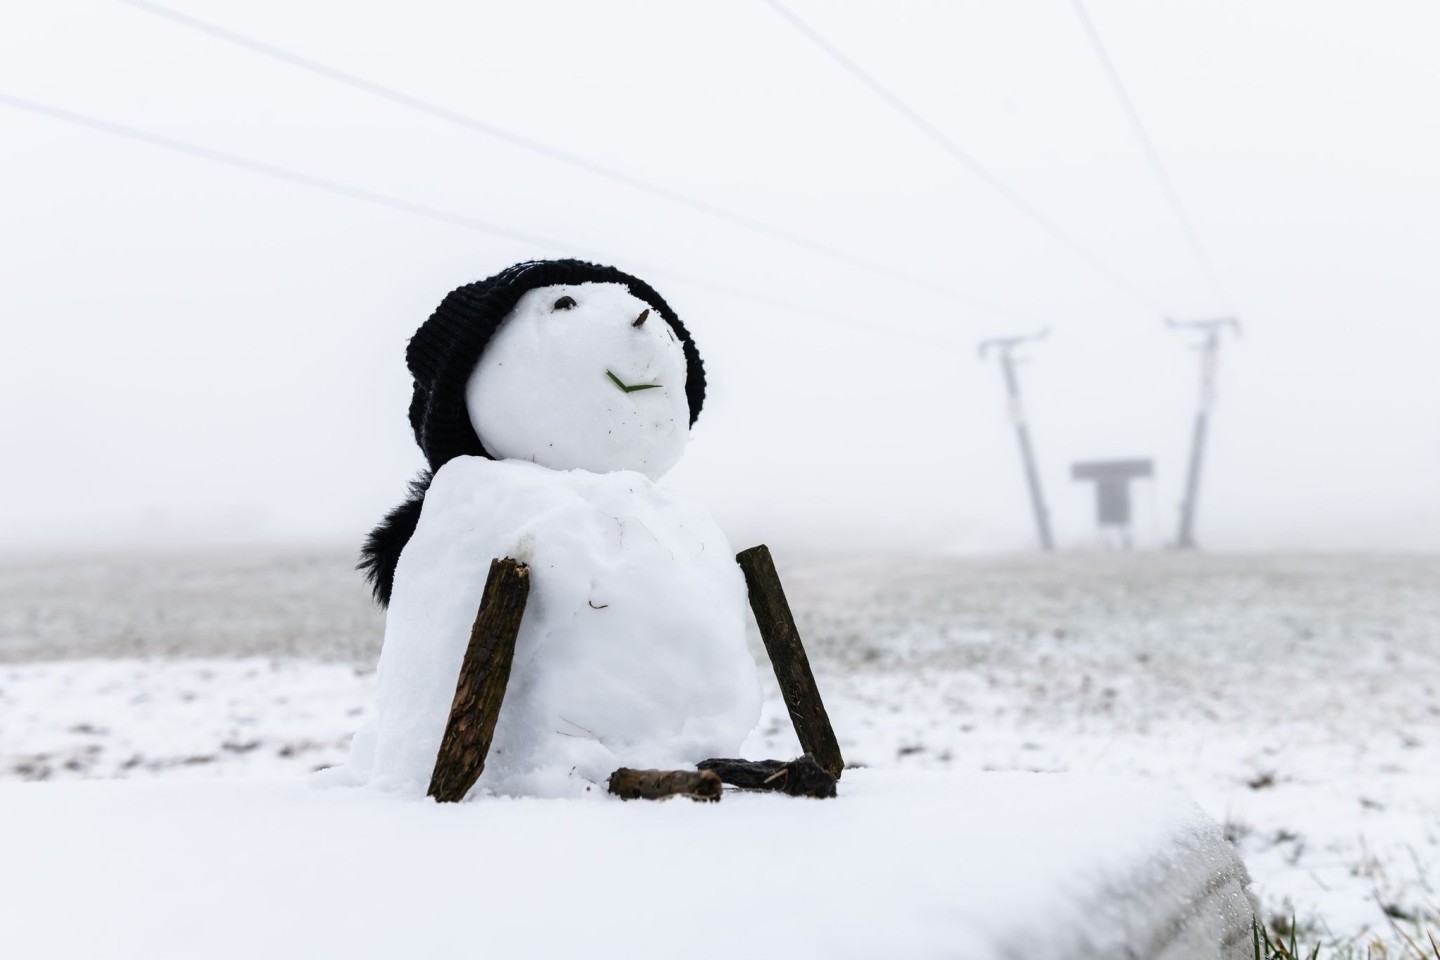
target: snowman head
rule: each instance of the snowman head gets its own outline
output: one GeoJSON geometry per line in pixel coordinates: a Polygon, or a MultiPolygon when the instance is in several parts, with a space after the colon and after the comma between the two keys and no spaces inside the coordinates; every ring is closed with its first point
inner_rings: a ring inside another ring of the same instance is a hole
{"type": "Polygon", "coordinates": [[[686,396],[687,363],[682,343],[663,314],[617,281],[546,285],[526,291],[502,322],[468,378],[465,395],[469,420],[484,449],[494,458],[529,460],[552,469],[583,469],[597,472],[636,470],[656,480],[679,460],[688,439],[690,412],[686,396]]]}
{"type": "Polygon", "coordinates": [[[409,415],[416,438],[433,469],[460,454],[526,460],[554,469],[635,470],[657,479],[679,460],[705,395],[704,368],[688,332],[661,297],[644,282],[612,268],[571,260],[525,262],[485,280],[453,290],[411,340],[406,359],[416,382],[409,415]]]}

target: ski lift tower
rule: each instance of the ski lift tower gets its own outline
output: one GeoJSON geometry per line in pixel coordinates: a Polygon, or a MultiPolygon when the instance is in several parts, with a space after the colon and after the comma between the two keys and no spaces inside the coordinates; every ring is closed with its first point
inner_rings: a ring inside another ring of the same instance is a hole
{"type": "Polygon", "coordinates": [[[1048,328],[1028,336],[988,339],[979,343],[979,356],[983,360],[991,349],[998,353],[1006,390],[1010,417],[1015,429],[1022,458],[1029,497],[1041,547],[1048,552],[1054,549],[1048,514],[1041,487],[1028,428],[1024,415],[1018,379],[1015,371],[1016,361],[1012,353],[1019,344],[1040,340],[1048,336],[1048,328]]]}
{"type": "Polygon", "coordinates": [[[1167,318],[1166,324],[1173,329],[1193,330],[1204,334],[1198,348],[1201,354],[1201,386],[1198,407],[1193,429],[1190,457],[1186,480],[1186,489],[1175,547],[1179,549],[1195,549],[1194,527],[1203,459],[1208,430],[1209,414],[1214,402],[1221,333],[1228,327],[1239,337],[1241,327],[1234,316],[1206,320],[1178,322],[1167,318]]]}

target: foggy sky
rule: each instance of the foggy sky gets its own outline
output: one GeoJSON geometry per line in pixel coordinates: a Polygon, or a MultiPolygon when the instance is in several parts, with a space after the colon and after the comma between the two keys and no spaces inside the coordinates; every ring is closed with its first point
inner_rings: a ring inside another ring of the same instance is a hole
{"type": "Polygon", "coordinates": [[[696,336],[712,387],[687,456],[667,481],[707,504],[740,547],[761,539],[818,549],[1026,549],[1034,537],[997,369],[974,354],[980,338],[1051,328],[1020,372],[1060,544],[1095,544],[1090,488],[1068,480],[1073,459],[1153,455],[1159,475],[1138,491],[1137,539],[1152,546],[1173,536],[1197,387],[1197,354],[1161,321],[1238,313],[1245,337],[1226,343],[1198,533],[1214,549],[1440,548],[1440,323],[1440,61],[1440,9],[1431,3],[1092,2],[1087,6],[1223,279],[1229,303],[1206,284],[1067,2],[792,3],[791,8],[1144,293],[1117,285],[1022,216],[762,4],[532,2],[527,4],[202,2],[186,11],[683,194],[932,281],[934,290],[862,271],[296,70],[115,2],[75,2],[0,9],[0,91],[522,231],[545,242],[502,240],[0,107],[0,324],[0,551],[247,542],[357,544],[422,464],[408,429],[404,343],[448,290],[526,258],[576,255],[614,264],[656,285],[696,336]],[[812,308],[817,317],[720,292],[689,277],[812,308]]]}

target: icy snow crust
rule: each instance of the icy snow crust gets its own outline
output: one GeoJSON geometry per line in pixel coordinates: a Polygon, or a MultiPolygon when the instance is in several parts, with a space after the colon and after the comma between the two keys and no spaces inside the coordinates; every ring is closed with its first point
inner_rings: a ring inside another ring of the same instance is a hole
{"type": "Polygon", "coordinates": [[[411,795],[425,793],[492,558],[512,557],[531,565],[531,586],[507,691],[485,770],[475,790],[501,794],[551,796],[585,793],[619,767],[681,767],[714,756],[734,755],[758,721],[760,696],[756,665],[746,645],[747,597],[743,579],[726,538],[706,513],[634,472],[553,471],[530,463],[467,457],[451,460],[436,473],[413,537],[399,560],[379,665],[376,713],[356,739],[346,771],[349,778],[411,795]]]}
{"type": "Polygon", "coordinates": [[[688,440],[690,417],[685,389],[687,368],[681,343],[662,316],[619,283],[589,283],[540,287],[525,293],[486,347],[467,385],[466,398],[471,422],[486,451],[498,459],[526,460],[556,469],[583,469],[599,472],[635,469],[656,480],[678,462],[688,440]],[[567,296],[575,305],[557,310],[555,304],[567,296]],[[615,383],[610,374],[632,389],[629,393],[615,383]],[[647,317],[639,327],[634,325],[643,313],[647,317]]]}

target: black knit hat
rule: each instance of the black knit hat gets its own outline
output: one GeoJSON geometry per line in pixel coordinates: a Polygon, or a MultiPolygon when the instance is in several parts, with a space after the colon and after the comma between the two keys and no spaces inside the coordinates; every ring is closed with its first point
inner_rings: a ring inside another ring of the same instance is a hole
{"type": "Polygon", "coordinates": [[[473,429],[465,398],[466,386],[484,348],[526,291],[550,285],[574,285],[589,282],[618,283],[659,312],[680,339],[687,366],[686,393],[692,426],[697,418],[704,400],[705,382],[704,367],[690,335],[668,304],[646,283],[614,268],[571,259],[522,262],[479,282],[464,285],[451,292],[412,337],[406,353],[406,362],[415,382],[409,416],[414,435],[433,471],[456,456],[471,455],[490,457],[473,429]]]}

